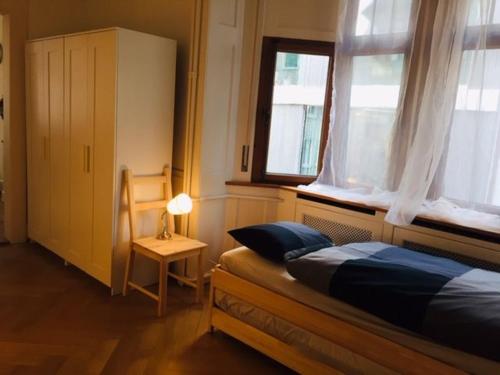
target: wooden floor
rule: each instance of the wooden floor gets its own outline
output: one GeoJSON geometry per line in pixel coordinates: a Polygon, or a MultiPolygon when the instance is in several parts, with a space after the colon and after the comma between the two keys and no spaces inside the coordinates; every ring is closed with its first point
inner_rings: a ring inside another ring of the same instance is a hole
{"type": "Polygon", "coordinates": [[[250,348],[219,332],[212,334],[204,334],[207,320],[206,297],[204,306],[193,304],[195,291],[190,288],[181,288],[171,281],[168,292],[168,304],[166,317],[161,319],[155,317],[156,311],[153,301],[135,291],[126,297],[119,296],[111,297],[108,289],[73,267],[65,267],[61,259],[35,244],[0,246],[0,374],[82,374],[86,373],[129,374],[280,374],[290,373],[287,369],[250,348]]]}

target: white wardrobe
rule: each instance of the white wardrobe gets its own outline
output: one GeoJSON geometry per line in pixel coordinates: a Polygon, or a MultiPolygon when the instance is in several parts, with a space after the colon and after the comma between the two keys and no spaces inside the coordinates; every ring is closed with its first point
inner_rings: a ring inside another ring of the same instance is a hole
{"type": "Polygon", "coordinates": [[[160,174],[164,165],[171,165],[172,150],[176,52],[176,42],[169,39],[118,28],[114,28],[31,41],[26,46],[28,196],[28,231],[29,237],[115,290],[120,290],[129,238],[121,180],[121,171],[128,166],[136,175],[160,174]]]}

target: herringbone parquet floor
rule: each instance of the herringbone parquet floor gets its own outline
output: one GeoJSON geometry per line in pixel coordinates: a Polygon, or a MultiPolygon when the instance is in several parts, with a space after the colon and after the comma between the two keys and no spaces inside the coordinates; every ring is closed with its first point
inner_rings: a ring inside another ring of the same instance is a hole
{"type": "Polygon", "coordinates": [[[61,259],[35,244],[0,246],[0,374],[202,374],[273,374],[290,373],[287,369],[250,348],[221,333],[205,334],[207,315],[206,300],[204,306],[193,304],[195,290],[179,287],[172,281],[169,286],[167,314],[163,319],[156,318],[154,302],[134,291],[128,297],[117,296],[111,297],[107,288],[74,267],[65,267],[61,259]]]}

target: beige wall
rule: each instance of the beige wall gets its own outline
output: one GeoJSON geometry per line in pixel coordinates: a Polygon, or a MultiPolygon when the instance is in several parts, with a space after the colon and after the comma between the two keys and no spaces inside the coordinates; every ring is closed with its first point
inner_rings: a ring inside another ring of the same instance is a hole
{"type": "Polygon", "coordinates": [[[238,128],[236,136],[235,155],[241,155],[243,145],[250,145],[249,165],[248,172],[242,172],[240,163],[235,163],[232,176],[234,180],[250,181],[255,118],[261,54],[261,44],[263,36],[269,36],[301,39],[334,41],[336,32],[338,5],[338,0],[254,0],[246,2],[245,15],[244,44],[241,71],[241,80],[238,110],[238,128]]]}
{"type": "MultiPolygon", "coordinates": [[[[4,144],[3,140],[4,136],[4,122],[2,118],[0,118],[0,181],[4,181],[4,144]]],[[[0,64],[0,98],[4,98],[4,76],[3,71],[4,73],[4,64],[0,64]]],[[[4,43],[3,32],[3,16],[0,15],[0,43],[4,43]]]]}
{"type": "MultiPolygon", "coordinates": [[[[245,7],[242,54],[241,60],[239,93],[238,97],[237,126],[234,143],[235,162],[231,172],[233,179],[247,181],[251,179],[251,169],[255,116],[258,90],[262,37],[267,36],[315,40],[334,41],[336,32],[338,0],[246,0],[245,7]],[[249,145],[250,152],[248,172],[241,172],[240,159],[243,145],[249,145]]],[[[278,219],[295,220],[295,207],[288,207],[286,196],[287,192],[274,189],[243,186],[226,186],[224,229],[219,232],[222,237],[222,246],[216,251],[212,250],[210,261],[214,262],[220,253],[236,246],[235,241],[225,232],[236,227],[273,221],[278,219]],[[282,214],[286,211],[287,215],[282,214]]],[[[220,223],[210,223],[213,228],[220,226],[220,223]]]]}
{"type": "Polygon", "coordinates": [[[7,239],[14,243],[26,240],[26,133],[25,114],[24,51],[25,41],[29,39],[104,27],[117,26],[169,37],[178,41],[176,96],[175,132],[174,143],[174,174],[182,180],[185,151],[185,133],[188,74],[192,19],[196,0],[40,0],[0,0],[0,14],[5,15],[3,28],[5,40],[4,44],[5,56],[4,62],[5,112],[4,152],[5,198],[5,232],[7,239]]]}
{"type": "MultiPolygon", "coordinates": [[[[253,142],[253,127],[260,60],[260,44],[264,35],[317,40],[334,40],[337,15],[337,0],[208,0],[204,9],[205,25],[203,45],[206,49],[202,54],[203,65],[199,77],[204,92],[197,106],[196,139],[193,153],[192,182],[190,192],[195,200],[194,209],[189,218],[189,234],[200,239],[209,245],[207,268],[216,263],[221,252],[228,249],[224,227],[272,220],[275,216],[277,196],[266,196],[267,190],[235,189],[227,188],[224,182],[233,178],[249,179],[249,173],[240,175],[241,146],[253,142]]],[[[188,273],[195,271],[188,265],[188,273]]]]}
{"type": "MultiPolygon", "coordinates": [[[[0,0],[0,13],[9,15],[5,20],[5,31],[12,23],[11,44],[7,44],[6,83],[12,89],[6,96],[7,115],[5,140],[6,182],[6,232],[10,241],[22,241],[26,235],[26,181],[24,83],[24,43],[27,38],[35,38],[105,27],[117,26],[169,37],[179,42],[176,96],[175,134],[174,139],[174,175],[181,179],[186,154],[190,155],[192,151],[185,151],[189,59],[193,16],[197,0],[0,0]]],[[[263,35],[271,35],[297,38],[330,40],[334,38],[337,0],[246,0],[243,51],[239,95],[233,96],[238,102],[238,111],[236,135],[236,145],[232,147],[235,157],[238,162],[242,144],[253,144],[253,127],[260,55],[260,42],[263,35]]],[[[236,162],[233,171],[226,176],[246,180],[250,175],[237,171],[240,163],[236,162]]],[[[221,124],[227,121],[227,113],[221,114],[221,124]]],[[[223,19],[230,16],[222,11],[223,19]]],[[[233,1],[221,0],[229,4],[233,1]]],[[[230,139],[225,146],[232,144],[230,139]]],[[[211,190],[208,185],[204,190],[211,190]]],[[[214,95],[208,91],[206,95],[214,95]]],[[[214,118],[210,121],[219,121],[214,118]]]]}
{"type": "Polygon", "coordinates": [[[174,143],[174,168],[182,172],[184,166],[187,102],[188,73],[191,31],[195,0],[49,0],[29,0],[29,35],[30,39],[99,28],[116,26],[167,37],[178,41],[175,126],[174,143]]]}
{"type": "MultiPolygon", "coordinates": [[[[199,79],[202,89],[197,106],[197,120],[195,130],[195,141],[193,156],[190,192],[195,202],[192,213],[189,217],[189,235],[200,239],[208,244],[208,255],[205,260],[204,268],[206,272],[218,259],[223,243],[226,191],[225,181],[231,178],[233,161],[238,159],[233,153],[235,137],[241,60],[242,38],[244,19],[245,0],[210,0],[204,3],[203,46],[199,79]]],[[[188,274],[194,274],[195,268],[188,262],[188,274]]]]}
{"type": "Polygon", "coordinates": [[[0,12],[4,16],[4,49],[5,55],[3,65],[5,77],[4,85],[5,89],[5,130],[4,134],[5,188],[5,236],[12,242],[20,242],[26,240],[26,142],[24,72],[24,47],[28,29],[27,25],[28,5],[27,0],[0,0],[0,12]]]}
{"type": "Polygon", "coordinates": [[[271,36],[304,39],[331,41],[335,40],[338,0],[264,0],[264,28],[263,33],[267,36],[271,36]]]}

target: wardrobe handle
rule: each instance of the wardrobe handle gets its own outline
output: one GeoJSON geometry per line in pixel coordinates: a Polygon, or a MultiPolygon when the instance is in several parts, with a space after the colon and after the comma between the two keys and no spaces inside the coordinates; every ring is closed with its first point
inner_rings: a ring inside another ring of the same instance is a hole
{"type": "Polygon", "coordinates": [[[86,166],[87,160],[87,146],[85,145],[83,145],[83,172],[86,173],[87,171],[87,164],[86,166]]]}
{"type": "Polygon", "coordinates": [[[43,160],[48,160],[47,153],[47,138],[48,137],[44,136],[42,138],[42,146],[43,160]]]}
{"type": "Polygon", "coordinates": [[[50,138],[46,136],[45,139],[45,144],[46,156],[46,160],[49,160],[49,162],[51,158],[50,145],[50,138]]]}
{"type": "Polygon", "coordinates": [[[90,173],[91,166],[90,165],[91,161],[90,159],[91,149],[89,144],[87,147],[86,145],[87,149],[87,160],[86,158],[87,164],[87,173],[90,173]]]}

